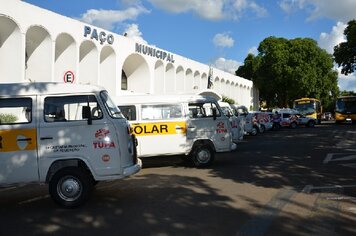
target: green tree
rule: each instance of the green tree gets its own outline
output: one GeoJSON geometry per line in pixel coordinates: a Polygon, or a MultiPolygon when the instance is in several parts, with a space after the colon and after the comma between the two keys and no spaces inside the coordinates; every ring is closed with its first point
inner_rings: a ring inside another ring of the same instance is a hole
{"type": "Polygon", "coordinates": [[[356,92],[352,91],[348,91],[344,90],[340,92],[340,96],[356,96],[356,92]]]}
{"type": "Polygon", "coordinates": [[[251,76],[247,79],[253,80],[254,84],[260,91],[260,99],[266,102],[268,107],[291,107],[293,100],[302,97],[314,97],[322,100],[322,102],[332,100],[338,95],[337,78],[337,72],[333,70],[333,63],[332,56],[322,49],[318,47],[316,41],[308,38],[298,38],[290,40],[283,38],[269,37],[262,41],[258,48],[258,55],[254,56],[248,55],[243,65],[236,70],[236,75],[241,76],[251,76]]]}
{"type": "Polygon", "coordinates": [[[224,95],[222,95],[222,101],[225,102],[226,102],[230,104],[235,104],[235,100],[231,98],[224,95]]]}
{"type": "Polygon", "coordinates": [[[337,63],[339,67],[342,67],[341,73],[346,75],[350,74],[354,72],[356,68],[356,20],[352,20],[348,22],[348,25],[344,31],[344,36],[345,34],[347,42],[343,42],[338,45],[334,47],[334,59],[336,63],[337,63]]]}

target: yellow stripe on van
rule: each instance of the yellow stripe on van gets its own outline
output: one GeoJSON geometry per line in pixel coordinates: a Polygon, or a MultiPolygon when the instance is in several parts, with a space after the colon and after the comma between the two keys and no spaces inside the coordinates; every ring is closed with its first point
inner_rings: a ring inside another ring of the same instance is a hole
{"type": "Polygon", "coordinates": [[[186,122],[152,122],[148,123],[141,123],[131,124],[133,131],[136,136],[143,136],[164,135],[185,134],[186,132],[186,122]]]}
{"type": "Polygon", "coordinates": [[[35,150],[37,145],[36,136],[36,129],[20,129],[16,130],[0,130],[0,152],[11,152],[18,151],[31,150],[35,150]]]}

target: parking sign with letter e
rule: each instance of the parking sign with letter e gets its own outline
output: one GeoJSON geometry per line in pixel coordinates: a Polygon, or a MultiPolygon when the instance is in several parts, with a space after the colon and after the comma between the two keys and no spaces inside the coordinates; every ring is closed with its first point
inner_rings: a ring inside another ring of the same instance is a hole
{"type": "Polygon", "coordinates": [[[75,74],[71,71],[67,71],[66,73],[65,71],[64,78],[64,82],[67,83],[73,83],[75,78],[74,75],[75,74]]]}

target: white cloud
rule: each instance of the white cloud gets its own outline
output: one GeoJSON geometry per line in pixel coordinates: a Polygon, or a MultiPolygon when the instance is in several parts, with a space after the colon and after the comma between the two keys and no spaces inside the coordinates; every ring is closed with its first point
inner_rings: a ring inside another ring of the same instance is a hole
{"type": "Polygon", "coordinates": [[[233,47],[234,43],[234,40],[230,37],[229,33],[219,33],[215,35],[213,39],[213,42],[215,46],[224,48],[226,47],[230,48],[233,47]]]}
{"type": "Polygon", "coordinates": [[[125,30],[126,37],[130,38],[138,42],[142,43],[147,44],[147,41],[144,40],[137,24],[130,24],[129,26],[128,24],[125,30]]]}
{"type": "Polygon", "coordinates": [[[250,54],[257,55],[258,53],[258,48],[255,46],[253,47],[248,50],[248,54],[250,54]]]}
{"type": "MultiPolygon", "coordinates": [[[[356,74],[351,74],[347,76],[344,75],[340,73],[339,72],[338,85],[340,89],[341,90],[352,91],[356,92],[356,74]]],[[[339,69],[338,69],[339,71],[341,70],[339,69]]]]}
{"type": "Polygon", "coordinates": [[[347,22],[352,19],[356,18],[356,0],[280,0],[279,5],[286,13],[290,13],[294,12],[298,10],[306,10],[309,14],[308,20],[313,20],[319,18],[328,18],[333,19],[339,21],[347,22]]]}
{"type": "Polygon", "coordinates": [[[220,57],[213,62],[212,66],[216,68],[232,74],[235,74],[235,72],[238,68],[238,67],[242,65],[243,63],[233,60],[231,60],[220,57]]]}
{"type": "MultiPolygon", "coordinates": [[[[318,44],[321,48],[325,49],[328,53],[333,54],[334,50],[334,46],[335,46],[346,40],[345,36],[343,35],[344,31],[347,26],[348,25],[342,22],[338,22],[334,27],[333,25],[332,31],[329,33],[324,33],[326,32],[321,33],[319,39],[318,44]]],[[[336,69],[337,69],[339,74],[338,79],[338,85],[340,89],[340,90],[355,91],[356,93],[356,74],[345,75],[341,74],[341,67],[337,67],[335,64],[336,69]]]]}
{"type": "Polygon", "coordinates": [[[342,42],[346,41],[346,39],[344,35],[344,31],[347,26],[348,25],[342,22],[338,22],[334,27],[333,25],[332,31],[329,33],[322,32],[319,37],[319,39],[318,43],[321,48],[325,49],[328,53],[333,54],[334,50],[334,47],[342,42]]]}
{"type": "Polygon", "coordinates": [[[233,19],[239,19],[242,15],[243,12],[249,11],[253,13],[258,17],[263,17],[267,15],[267,10],[253,1],[251,0],[168,0],[147,0],[151,3],[156,7],[171,12],[176,13],[193,12],[202,18],[210,20],[233,19]]]}
{"type": "Polygon", "coordinates": [[[126,20],[135,20],[140,14],[149,13],[149,11],[143,7],[141,6],[134,6],[128,8],[124,10],[105,10],[101,9],[99,10],[95,9],[91,9],[86,12],[87,13],[82,14],[79,20],[108,30],[112,30],[114,29],[116,24],[121,23],[126,20]]]}

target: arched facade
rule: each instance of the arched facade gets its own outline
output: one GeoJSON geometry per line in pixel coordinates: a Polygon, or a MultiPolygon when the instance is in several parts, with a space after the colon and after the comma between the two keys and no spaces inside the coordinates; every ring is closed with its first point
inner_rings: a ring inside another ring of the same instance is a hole
{"type": "Polygon", "coordinates": [[[43,82],[47,80],[52,77],[53,64],[52,41],[51,37],[46,29],[40,26],[32,26],[27,30],[26,35],[25,62],[25,79],[30,81],[43,82]]]}
{"type": "Polygon", "coordinates": [[[23,81],[24,70],[23,69],[24,56],[23,49],[24,43],[19,26],[16,22],[9,17],[3,16],[0,15],[0,71],[1,77],[0,82],[4,82],[8,81],[15,82],[19,82],[23,81]]]}
{"type": "Polygon", "coordinates": [[[97,84],[104,87],[114,96],[127,92],[161,94],[184,93],[195,93],[207,89],[209,76],[213,85],[211,88],[222,95],[230,97],[238,103],[249,107],[258,103],[258,92],[250,81],[215,68],[211,76],[209,66],[152,46],[139,43],[128,38],[82,22],[62,16],[21,1],[4,1],[0,10],[0,70],[1,76],[0,83],[11,82],[50,81],[57,82],[97,84]],[[23,11],[36,17],[27,18],[22,15],[23,11]],[[74,77],[70,80],[65,76],[69,73],[74,77]]]}

